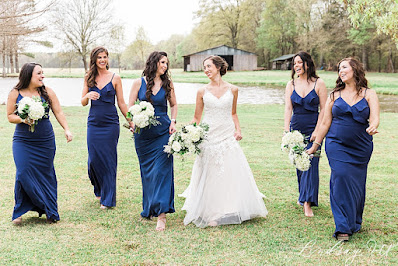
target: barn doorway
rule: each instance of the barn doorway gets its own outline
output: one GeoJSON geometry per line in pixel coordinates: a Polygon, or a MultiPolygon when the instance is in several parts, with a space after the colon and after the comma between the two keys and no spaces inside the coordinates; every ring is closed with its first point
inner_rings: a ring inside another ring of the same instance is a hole
{"type": "Polygon", "coordinates": [[[225,59],[228,64],[228,70],[233,70],[233,55],[218,55],[221,57],[225,59]]]}

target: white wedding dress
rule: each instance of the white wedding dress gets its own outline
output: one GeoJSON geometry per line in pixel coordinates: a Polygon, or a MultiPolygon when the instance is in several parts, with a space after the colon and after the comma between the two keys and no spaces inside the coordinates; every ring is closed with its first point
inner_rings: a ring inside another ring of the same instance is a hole
{"type": "Polygon", "coordinates": [[[199,227],[205,227],[209,225],[238,224],[255,217],[265,217],[268,213],[263,200],[264,195],[258,190],[251,170],[244,154],[238,142],[234,137],[235,127],[232,118],[232,114],[233,95],[230,88],[219,98],[215,97],[212,93],[205,89],[203,98],[204,106],[204,116],[202,122],[209,124],[209,131],[206,140],[202,143],[201,152],[197,157],[193,167],[191,181],[188,187],[180,196],[187,198],[182,209],[187,211],[184,221],[185,226],[192,222],[199,227]]]}

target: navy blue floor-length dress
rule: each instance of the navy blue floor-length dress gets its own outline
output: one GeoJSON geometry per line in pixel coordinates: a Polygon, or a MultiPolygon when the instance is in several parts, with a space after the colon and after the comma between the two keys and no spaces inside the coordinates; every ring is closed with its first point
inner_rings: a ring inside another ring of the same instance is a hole
{"type": "MultiPolygon", "coordinates": [[[[55,139],[52,124],[48,118],[42,118],[35,127],[34,133],[29,131],[29,126],[23,123],[17,124],[15,130],[13,138],[13,155],[16,167],[15,198],[15,205],[12,217],[12,221],[29,211],[37,211],[39,215],[46,214],[47,219],[58,221],[60,218],[58,213],[57,200],[57,181],[53,163],[56,150],[55,139]]],[[[23,97],[19,94],[17,100],[18,103],[23,97]]]]}
{"type": "MultiPolygon", "coordinates": [[[[291,119],[290,130],[297,130],[304,134],[309,141],[316,126],[318,118],[319,98],[315,90],[316,81],[314,87],[303,99],[294,89],[291,98],[293,109],[293,114],[291,119]]],[[[319,157],[314,157],[311,161],[311,166],[308,171],[304,171],[296,170],[298,180],[299,196],[298,201],[302,206],[304,202],[310,202],[312,206],[318,206],[319,175],[319,157]]],[[[308,142],[307,149],[308,149],[312,146],[312,142],[308,142]]]]}
{"type": "MultiPolygon", "coordinates": [[[[159,92],[151,97],[157,118],[161,125],[154,126],[141,130],[140,134],[134,133],[135,147],[139,161],[143,191],[143,210],[141,213],[141,217],[149,218],[152,216],[156,217],[163,213],[171,213],[175,212],[174,205],[174,184],[173,157],[164,152],[164,145],[168,145],[170,120],[167,114],[167,101],[164,88],[160,88],[159,92]]],[[[139,101],[147,101],[146,94],[146,84],[143,77],[142,82],[138,95],[139,101]]]]}
{"type": "Polygon", "coordinates": [[[334,235],[336,237],[339,233],[351,235],[360,230],[362,222],[362,217],[365,201],[365,191],[367,172],[367,168],[373,149],[372,137],[366,132],[366,128],[369,126],[368,121],[370,110],[365,97],[351,107],[340,97],[335,100],[332,110],[333,119],[325,142],[325,149],[331,169],[330,190],[330,197],[331,207],[336,227],[334,235]]]}
{"type": "Polygon", "coordinates": [[[101,198],[100,203],[105,206],[110,207],[116,206],[116,182],[117,160],[117,147],[120,131],[119,122],[119,118],[115,104],[115,98],[116,92],[111,80],[104,88],[100,89],[96,87],[89,88],[89,91],[94,91],[100,94],[99,100],[92,100],[87,125],[88,164],[88,174],[91,182],[94,187],[94,194],[101,198]]]}

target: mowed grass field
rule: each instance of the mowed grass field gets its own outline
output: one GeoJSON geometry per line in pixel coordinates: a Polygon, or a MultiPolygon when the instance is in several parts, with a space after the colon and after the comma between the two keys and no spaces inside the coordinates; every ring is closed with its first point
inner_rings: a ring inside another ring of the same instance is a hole
{"type": "MultiPolygon", "coordinates": [[[[286,155],[280,151],[280,141],[283,128],[283,105],[238,105],[238,112],[244,137],[240,143],[250,165],[260,191],[266,196],[264,201],[270,214],[265,218],[257,218],[241,224],[202,229],[193,225],[183,226],[185,212],[180,210],[185,200],[176,196],[183,192],[189,183],[194,157],[189,157],[183,161],[175,157],[175,203],[176,213],[168,215],[167,231],[155,232],[156,220],[150,221],[140,219],[142,193],[139,166],[130,132],[122,127],[118,147],[117,208],[105,211],[100,209],[87,175],[86,123],[89,107],[63,107],[75,139],[67,145],[62,130],[52,115],[51,119],[56,134],[57,150],[55,165],[58,181],[58,202],[61,221],[52,225],[45,224],[45,218],[38,218],[36,213],[30,212],[23,216],[23,226],[15,226],[10,222],[14,203],[15,167],[12,154],[12,137],[15,125],[7,122],[5,106],[0,106],[0,160],[0,264],[53,265],[77,264],[100,265],[165,264],[242,264],[301,265],[305,264],[332,265],[352,264],[357,265],[398,265],[398,208],[397,202],[398,180],[397,133],[398,113],[381,113],[380,133],[374,137],[374,151],[369,167],[367,183],[367,195],[362,229],[347,243],[341,243],[332,238],[334,223],[329,202],[329,181],[330,171],[326,156],[322,155],[320,167],[319,207],[314,208],[315,218],[305,218],[302,209],[296,204],[298,193],[295,171],[289,163],[286,155]]],[[[179,105],[178,127],[192,120],[194,105],[179,105]]]]}
{"type": "MultiPolygon", "coordinates": [[[[224,80],[239,85],[264,85],[282,87],[286,86],[286,84],[291,78],[291,71],[268,70],[266,71],[230,71],[224,76],[224,80]]],[[[369,82],[369,87],[375,89],[380,94],[393,94],[398,95],[398,73],[385,73],[369,72],[365,74],[369,82]]],[[[203,83],[208,83],[208,79],[203,72],[185,72],[181,69],[171,69],[170,72],[174,82],[203,83]]],[[[44,72],[47,77],[84,77],[84,69],[57,69],[45,68],[44,72]]],[[[325,82],[328,89],[334,88],[338,76],[337,72],[323,71],[317,71],[317,73],[325,82]]],[[[117,69],[111,69],[113,72],[117,73],[123,78],[137,78],[141,76],[142,70],[123,70],[119,73],[117,69]]]]}

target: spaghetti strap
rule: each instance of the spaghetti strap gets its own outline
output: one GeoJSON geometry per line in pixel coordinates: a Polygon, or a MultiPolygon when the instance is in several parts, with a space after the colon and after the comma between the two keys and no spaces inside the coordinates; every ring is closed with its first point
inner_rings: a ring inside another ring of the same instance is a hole
{"type": "Polygon", "coordinates": [[[110,81],[111,83],[115,75],[115,73],[113,73],[113,75],[110,81]]]}
{"type": "Polygon", "coordinates": [[[295,92],[295,88],[294,79],[292,81],[293,89],[295,92]]]}
{"type": "Polygon", "coordinates": [[[365,88],[364,95],[363,97],[365,98],[366,97],[366,93],[368,89],[369,88],[365,88]]]}
{"type": "Polygon", "coordinates": [[[315,80],[314,88],[313,89],[317,88],[316,87],[316,85],[318,78],[315,80]]]}

